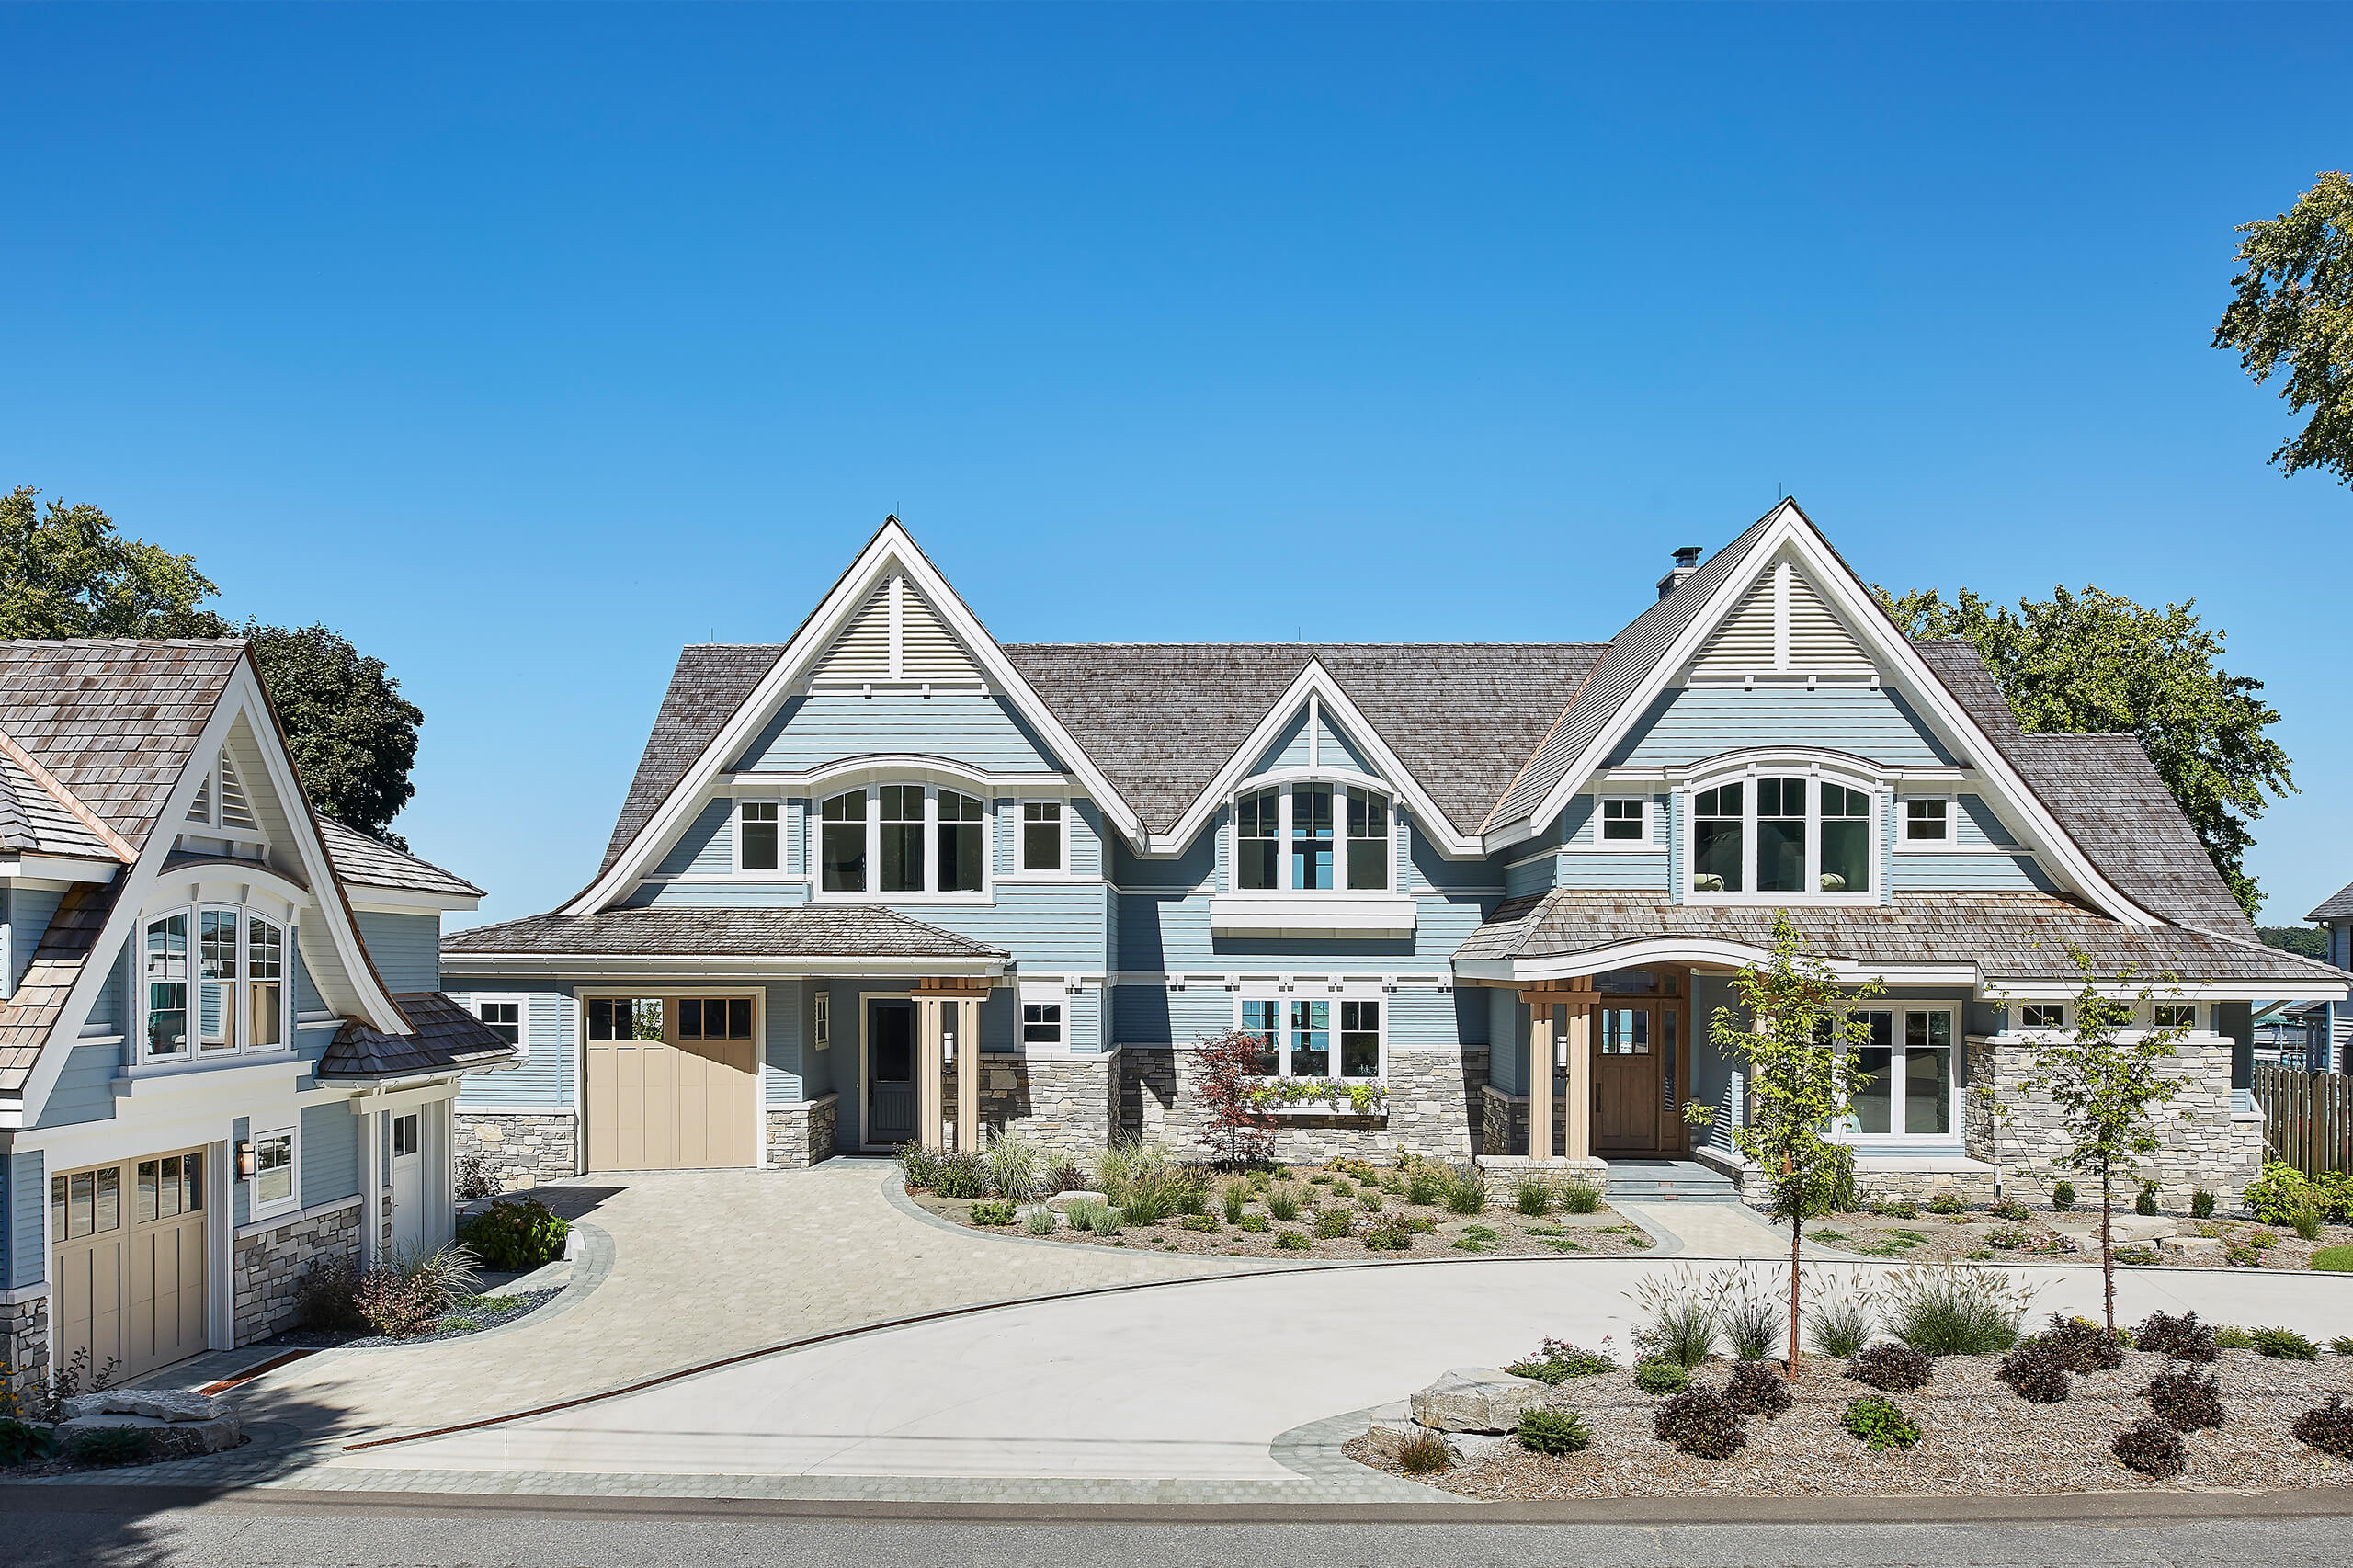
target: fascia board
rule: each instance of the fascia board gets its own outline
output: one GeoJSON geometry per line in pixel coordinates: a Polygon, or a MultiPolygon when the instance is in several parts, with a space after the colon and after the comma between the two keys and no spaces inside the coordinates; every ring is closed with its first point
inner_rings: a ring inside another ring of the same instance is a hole
{"type": "MultiPolygon", "coordinates": [[[[1530,960],[1485,960],[1503,969],[1494,978],[1527,981],[1580,978],[1647,963],[1690,962],[1733,968],[1758,968],[1772,962],[1771,950],[1730,939],[1666,937],[1640,938],[1567,955],[1530,960]]],[[[1976,987],[1982,971],[1973,961],[1893,964],[1832,958],[1824,960],[1833,979],[1847,984],[1869,981],[1898,985],[1947,985],[1976,987]]]]}
{"type": "MultiPolygon", "coordinates": [[[[2093,988],[2097,994],[2112,1000],[2133,1001],[2145,994],[2155,1000],[2282,1001],[2287,1002],[2345,1000],[2353,986],[2310,981],[2263,981],[2159,983],[2154,980],[2144,984],[2097,983],[2093,988]]],[[[2046,979],[2034,980],[1988,980],[1985,989],[1986,999],[1997,1001],[2042,1000],[2071,1001],[2084,990],[2081,980],[2046,979]]]]}
{"type": "Polygon", "coordinates": [[[424,911],[471,911],[479,907],[483,895],[390,888],[346,882],[347,894],[354,909],[382,913],[415,914],[424,911]]]}
{"type": "Polygon", "coordinates": [[[440,965],[445,974],[493,977],[518,974],[575,977],[671,975],[696,978],[822,975],[855,978],[870,975],[957,975],[992,977],[1003,974],[1006,960],[997,959],[946,958],[814,957],[811,958],[672,955],[622,955],[470,952],[441,955],[440,965]]]}
{"type": "Polygon", "coordinates": [[[601,910],[639,880],[659,846],[665,844],[744,747],[870,595],[888,565],[895,562],[907,574],[990,676],[1079,776],[1133,848],[1143,848],[1142,827],[1133,810],[1002,653],[995,641],[895,519],[885,524],[801,625],[776,662],[685,772],[607,872],[556,912],[577,915],[601,910]]]}
{"type": "Polygon", "coordinates": [[[0,860],[0,876],[21,881],[90,882],[103,884],[110,881],[124,869],[121,861],[49,856],[33,853],[0,860]]]}
{"type": "Polygon", "coordinates": [[[1313,696],[1331,708],[1340,723],[1371,756],[1385,777],[1374,781],[1396,791],[1415,812],[1415,832],[1451,858],[1475,858],[1485,852],[1479,836],[1461,834],[1340,687],[1320,658],[1312,658],[1165,835],[1154,835],[1149,847],[1160,854],[1182,853],[1207,825],[1224,799],[1247,777],[1252,761],[1275,742],[1287,722],[1313,696]]]}

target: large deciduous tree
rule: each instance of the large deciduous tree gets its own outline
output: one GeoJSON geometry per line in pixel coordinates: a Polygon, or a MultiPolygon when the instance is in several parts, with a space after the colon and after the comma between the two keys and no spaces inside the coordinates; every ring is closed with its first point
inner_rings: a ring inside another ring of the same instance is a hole
{"type": "Polygon", "coordinates": [[[404,850],[405,841],[389,826],[415,792],[409,777],[416,756],[421,710],[404,699],[382,660],[363,655],[347,639],[322,625],[289,629],[249,621],[236,632],[250,642],[312,803],[320,813],[404,850]]]}
{"type": "Polygon", "coordinates": [[[0,496],[0,637],[30,639],[198,637],[220,635],[218,619],[199,607],[217,591],[216,585],[196,570],[193,556],[175,555],[152,543],[122,538],[109,516],[95,506],[51,501],[37,506],[38,489],[21,485],[0,496]]]}
{"type": "Polygon", "coordinates": [[[2280,395],[2295,414],[2313,411],[2303,428],[2271,454],[2285,476],[2311,467],[2334,472],[2341,483],[2353,484],[2353,176],[2325,171],[2288,212],[2241,225],[2237,258],[2244,269],[2233,281],[2234,295],[2215,331],[2211,347],[2237,350],[2246,372],[2259,385],[2285,368],[2280,395]]]}
{"type": "Polygon", "coordinates": [[[1913,638],[1965,638],[1976,646],[2024,731],[2030,733],[2132,732],[2231,890],[2252,918],[2260,903],[2257,882],[2244,870],[2244,852],[2254,842],[2250,824],[2272,796],[2292,791],[2289,757],[2266,731],[2280,715],[2258,697],[2264,683],[2221,668],[2225,634],[2202,627],[2193,601],[2154,609],[2091,585],[2078,594],[2057,586],[2051,600],[1999,607],[1963,588],[1949,604],[1934,590],[1877,594],[1900,628],[1913,638]]]}

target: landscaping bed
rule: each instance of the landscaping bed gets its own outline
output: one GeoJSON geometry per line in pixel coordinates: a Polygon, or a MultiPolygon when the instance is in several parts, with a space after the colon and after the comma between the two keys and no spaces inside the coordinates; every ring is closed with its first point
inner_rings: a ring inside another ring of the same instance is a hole
{"type": "Polygon", "coordinates": [[[296,1329],[282,1333],[267,1341],[267,1345],[292,1347],[367,1347],[432,1343],[462,1336],[514,1322],[562,1294],[561,1286],[515,1294],[472,1295],[453,1302],[446,1313],[421,1330],[395,1336],[362,1329],[296,1329]]]}
{"type": "MultiPolygon", "coordinates": [[[[2027,1210],[2023,1219],[1974,1208],[1944,1214],[1923,1208],[1909,1215],[1888,1210],[1836,1212],[1807,1223],[1804,1233],[1809,1241],[1869,1256],[1922,1262],[2052,1259],[2097,1262],[2097,1209],[2060,1211],[2046,1204],[2027,1210]]],[[[2308,1271],[2320,1254],[2323,1267],[2353,1267],[2353,1225],[2322,1223],[2309,1241],[2287,1227],[2238,1219],[2195,1219],[2178,1215],[2140,1216],[2124,1208],[2116,1215],[2115,1240],[2120,1261],[2131,1267],[2232,1267],[2308,1271]],[[2212,1239],[2216,1245],[2186,1249],[2165,1245],[2165,1237],[2212,1239]]]]}

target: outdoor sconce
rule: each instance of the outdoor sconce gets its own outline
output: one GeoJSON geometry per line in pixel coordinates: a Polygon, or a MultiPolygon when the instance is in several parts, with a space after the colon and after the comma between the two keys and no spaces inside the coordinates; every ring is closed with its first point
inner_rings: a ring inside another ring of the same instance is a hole
{"type": "Polygon", "coordinates": [[[256,1157],[254,1142],[249,1139],[238,1141],[234,1146],[236,1176],[240,1181],[250,1181],[256,1174],[256,1157]]]}

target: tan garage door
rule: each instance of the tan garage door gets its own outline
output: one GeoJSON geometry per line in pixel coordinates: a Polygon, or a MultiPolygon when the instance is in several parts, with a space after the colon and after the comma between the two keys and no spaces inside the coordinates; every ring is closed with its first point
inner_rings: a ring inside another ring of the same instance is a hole
{"type": "Polygon", "coordinates": [[[113,1360],[118,1382],[197,1354],[206,1348],[205,1212],[209,1196],[203,1152],[184,1151],[53,1176],[51,1184],[56,1322],[55,1356],[62,1369],[79,1350],[86,1356],[84,1381],[113,1360]]]}
{"type": "Polygon", "coordinates": [[[750,998],[668,997],[656,999],[599,999],[590,1002],[585,1068],[588,1168],[593,1171],[703,1168],[756,1165],[754,1007],[750,998]]]}

